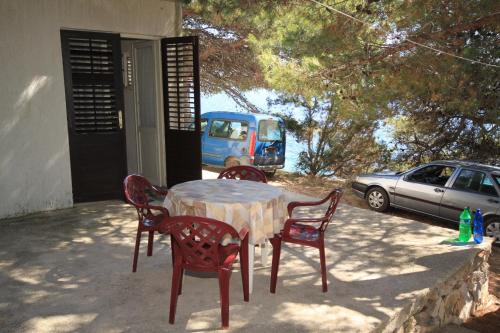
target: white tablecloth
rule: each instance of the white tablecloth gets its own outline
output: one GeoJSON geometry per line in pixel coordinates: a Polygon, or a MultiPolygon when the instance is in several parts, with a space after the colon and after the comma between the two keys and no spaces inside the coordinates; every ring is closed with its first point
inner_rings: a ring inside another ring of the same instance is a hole
{"type": "Polygon", "coordinates": [[[169,190],[164,205],[169,211],[172,216],[181,215],[193,215],[216,219],[231,224],[238,232],[245,223],[250,227],[249,243],[254,244],[263,243],[266,238],[270,238],[280,231],[286,218],[285,196],[281,189],[264,183],[240,180],[216,179],[218,180],[195,180],[176,185],[169,190]]]}

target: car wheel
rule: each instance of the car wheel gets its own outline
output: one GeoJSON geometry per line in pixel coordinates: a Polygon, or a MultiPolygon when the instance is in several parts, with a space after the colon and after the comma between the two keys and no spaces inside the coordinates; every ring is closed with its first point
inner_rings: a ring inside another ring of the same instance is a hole
{"type": "Polygon", "coordinates": [[[387,210],[389,205],[389,199],[387,194],[383,188],[379,187],[374,187],[369,190],[366,195],[366,200],[368,204],[371,209],[379,212],[383,212],[387,210]]]}
{"type": "Polygon", "coordinates": [[[240,163],[236,158],[232,157],[233,158],[227,158],[224,163],[225,168],[233,167],[235,166],[239,166],[240,164],[240,163]]]}
{"type": "Polygon", "coordinates": [[[500,244],[500,218],[494,217],[495,218],[488,219],[485,224],[485,234],[486,236],[495,238],[495,242],[496,244],[500,244]]]}

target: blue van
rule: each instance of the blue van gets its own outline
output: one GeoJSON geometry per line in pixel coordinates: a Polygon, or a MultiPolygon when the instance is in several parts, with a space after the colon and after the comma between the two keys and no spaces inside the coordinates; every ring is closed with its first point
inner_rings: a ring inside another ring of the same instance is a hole
{"type": "Polygon", "coordinates": [[[272,173],[284,167],[285,159],[285,130],[284,123],[281,118],[264,114],[229,112],[208,112],[201,115],[202,147],[202,164],[219,167],[228,167],[238,165],[252,165],[268,173],[272,173]]]}

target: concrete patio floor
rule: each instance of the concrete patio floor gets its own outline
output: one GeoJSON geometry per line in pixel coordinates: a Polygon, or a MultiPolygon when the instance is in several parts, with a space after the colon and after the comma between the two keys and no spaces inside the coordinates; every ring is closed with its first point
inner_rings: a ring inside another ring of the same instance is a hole
{"type": "MultiPolygon", "coordinates": [[[[146,257],[146,239],[142,244],[137,273],[131,273],[133,244],[135,239],[136,211],[118,200],[78,205],[74,208],[0,221],[0,332],[197,332],[218,330],[220,326],[219,293],[217,279],[185,276],[183,293],[179,298],[175,325],[169,325],[168,319],[171,273],[170,240],[165,236],[156,236],[153,257],[146,257]]],[[[270,267],[261,267],[257,249],[254,291],[248,303],[243,302],[241,277],[236,266],[230,285],[230,330],[250,332],[389,332],[396,321],[405,321],[418,296],[454,274],[464,262],[480,250],[477,246],[451,246],[441,242],[457,235],[455,231],[340,204],[334,223],[329,227],[326,253],[329,288],[328,293],[322,293],[317,250],[287,245],[283,248],[276,295],[269,294],[270,267]]],[[[290,193],[290,199],[305,199],[290,193]]]]}

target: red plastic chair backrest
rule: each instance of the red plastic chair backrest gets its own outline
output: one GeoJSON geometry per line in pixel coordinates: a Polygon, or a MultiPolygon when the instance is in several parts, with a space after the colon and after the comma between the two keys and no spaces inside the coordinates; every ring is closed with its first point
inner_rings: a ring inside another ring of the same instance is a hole
{"type": "Polygon", "coordinates": [[[137,208],[143,208],[149,203],[149,198],[146,192],[151,191],[152,187],[150,183],[145,177],[138,175],[133,174],[126,177],[124,181],[124,188],[125,196],[128,202],[133,205],[137,208]]]}
{"type": "Polygon", "coordinates": [[[230,167],[224,170],[219,174],[218,179],[234,179],[254,181],[258,182],[267,183],[267,179],[264,172],[254,167],[250,166],[242,165],[244,166],[238,166],[230,167]]]}
{"type": "Polygon", "coordinates": [[[343,190],[341,189],[334,189],[333,191],[329,193],[327,197],[324,199],[330,200],[328,207],[325,214],[326,221],[320,227],[323,232],[325,231],[328,225],[331,221],[336,210],[338,204],[343,194],[343,190]]]}
{"type": "Polygon", "coordinates": [[[165,231],[170,233],[174,237],[177,254],[181,255],[184,265],[194,269],[205,271],[214,271],[223,264],[224,256],[221,255],[225,246],[221,245],[222,241],[226,237],[234,239],[239,239],[238,232],[229,224],[213,219],[194,216],[176,216],[168,218],[165,224],[165,231]]]}

